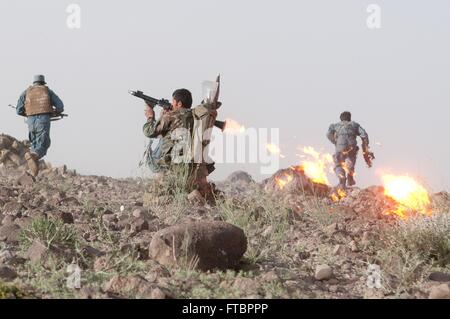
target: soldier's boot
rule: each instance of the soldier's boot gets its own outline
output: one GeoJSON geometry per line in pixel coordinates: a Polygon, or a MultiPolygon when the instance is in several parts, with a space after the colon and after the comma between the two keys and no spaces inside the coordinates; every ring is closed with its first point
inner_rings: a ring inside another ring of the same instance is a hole
{"type": "Polygon", "coordinates": [[[356,185],[356,181],[354,180],[354,176],[349,174],[347,178],[347,184],[350,188],[351,187],[353,186],[356,185]]]}
{"type": "Polygon", "coordinates": [[[346,187],[346,178],[344,177],[340,177],[339,179],[339,183],[337,187],[337,189],[339,189],[345,191],[346,187]]]}
{"type": "Polygon", "coordinates": [[[35,177],[37,176],[39,172],[39,168],[38,155],[35,153],[28,152],[25,154],[25,158],[27,162],[28,166],[33,177],[35,177]]]}

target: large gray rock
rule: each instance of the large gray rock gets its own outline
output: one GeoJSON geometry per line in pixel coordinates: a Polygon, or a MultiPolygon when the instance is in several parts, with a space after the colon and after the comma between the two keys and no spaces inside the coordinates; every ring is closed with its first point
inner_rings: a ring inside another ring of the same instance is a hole
{"type": "Polygon", "coordinates": [[[244,233],[240,228],[224,222],[198,222],[173,226],[162,230],[156,233],[151,241],[149,251],[150,257],[154,259],[163,265],[170,266],[178,266],[183,264],[203,270],[220,269],[226,269],[235,266],[240,260],[245,253],[247,248],[247,239],[244,233]]]}
{"type": "Polygon", "coordinates": [[[226,180],[226,182],[231,183],[243,183],[247,184],[254,183],[254,181],[251,175],[244,171],[235,171],[237,172],[233,172],[226,180]]]}

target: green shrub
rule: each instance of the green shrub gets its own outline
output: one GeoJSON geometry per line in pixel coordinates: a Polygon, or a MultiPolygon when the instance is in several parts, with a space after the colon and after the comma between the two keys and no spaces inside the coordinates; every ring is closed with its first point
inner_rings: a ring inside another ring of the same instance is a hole
{"type": "Polygon", "coordinates": [[[41,217],[35,219],[26,227],[21,231],[20,238],[20,244],[23,249],[27,249],[30,247],[34,240],[38,239],[49,248],[53,244],[58,244],[73,247],[75,247],[77,240],[76,233],[74,229],[71,225],[65,224],[60,220],[49,218],[41,217]]]}

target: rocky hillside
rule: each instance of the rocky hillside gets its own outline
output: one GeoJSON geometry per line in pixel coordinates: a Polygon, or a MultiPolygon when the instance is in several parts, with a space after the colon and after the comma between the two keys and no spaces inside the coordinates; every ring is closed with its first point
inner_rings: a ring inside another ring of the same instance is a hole
{"type": "Polygon", "coordinates": [[[263,183],[257,183],[245,172],[237,172],[216,186],[221,192],[215,204],[207,203],[195,193],[187,194],[182,189],[179,176],[169,176],[162,180],[122,179],[94,176],[82,176],[64,167],[53,168],[44,162],[36,180],[27,175],[21,159],[25,145],[3,135],[0,139],[1,152],[0,179],[0,298],[446,298],[450,297],[450,242],[449,193],[433,194],[433,216],[412,218],[403,221],[384,213],[396,204],[385,196],[382,188],[353,189],[341,201],[333,201],[327,188],[313,183],[299,171],[286,187],[280,187],[279,179],[287,172],[281,171],[263,183]]]}

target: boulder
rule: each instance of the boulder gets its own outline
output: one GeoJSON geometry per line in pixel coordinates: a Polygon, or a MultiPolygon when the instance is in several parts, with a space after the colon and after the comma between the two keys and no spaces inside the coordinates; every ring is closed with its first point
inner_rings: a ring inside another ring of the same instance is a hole
{"type": "Polygon", "coordinates": [[[155,234],[150,244],[149,253],[151,258],[166,266],[178,266],[182,263],[201,270],[222,269],[226,269],[235,266],[240,260],[246,251],[247,247],[247,239],[244,233],[240,228],[224,222],[191,222],[185,224],[173,226],[162,230],[155,234]]]}
{"type": "Polygon", "coordinates": [[[251,175],[244,171],[235,171],[237,172],[233,172],[226,180],[226,182],[234,184],[235,183],[239,183],[248,184],[253,183],[255,182],[252,177],[251,175]]]}

